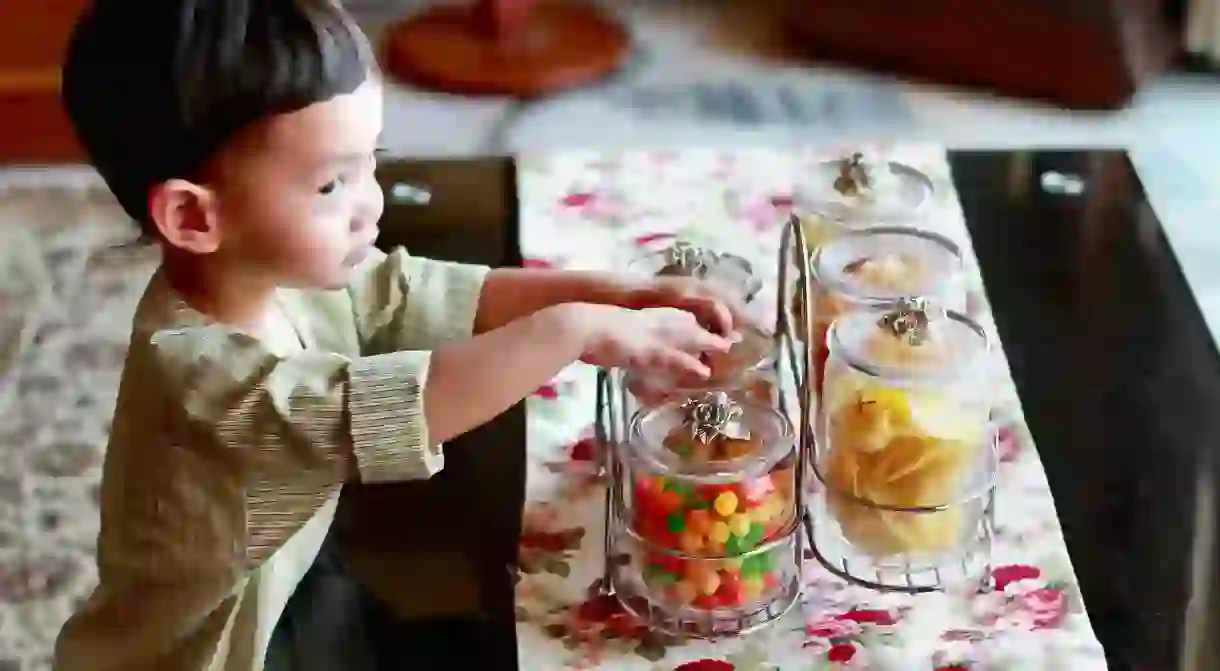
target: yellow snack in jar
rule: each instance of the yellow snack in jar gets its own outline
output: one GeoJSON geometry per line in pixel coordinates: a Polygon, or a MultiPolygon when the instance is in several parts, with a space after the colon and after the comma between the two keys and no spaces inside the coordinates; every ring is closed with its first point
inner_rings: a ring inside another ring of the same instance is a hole
{"type": "Polygon", "coordinates": [[[860,391],[856,404],[846,403],[832,416],[832,442],[823,462],[824,474],[831,487],[828,497],[830,511],[839,522],[845,537],[861,551],[876,555],[940,551],[951,548],[959,536],[961,513],[957,508],[934,512],[901,512],[874,509],[848,498],[854,497],[880,505],[909,508],[934,506],[954,502],[960,491],[962,478],[972,461],[974,443],[922,434],[913,419],[911,397],[901,390],[872,390],[860,391]]]}
{"type": "Polygon", "coordinates": [[[858,391],[854,398],[846,401],[833,415],[831,421],[831,444],[837,446],[843,446],[860,452],[871,452],[883,449],[892,437],[907,430],[911,417],[911,411],[905,392],[897,389],[881,387],[858,391]]]}
{"type": "Polygon", "coordinates": [[[955,550],[962,538],[962,512],[960,508],[949,508],[943,511],[914,513],[871,509],[838,497],[830,499],[832,513],[839,522],[841,529],[846,540],[863,553],[877,557],[905,554],[934,553],[955,550]]]}
{"type": "Polygon", "coordinates": [[[888,446],[877,455],[869,478],[869,485],[878,503],[895,506],[910,507],[941,505],[953,501],[960,490],[960,480],[969,465],[971,453],[966,443],[929,437],[901,436],[893,439],[888,446]]]}

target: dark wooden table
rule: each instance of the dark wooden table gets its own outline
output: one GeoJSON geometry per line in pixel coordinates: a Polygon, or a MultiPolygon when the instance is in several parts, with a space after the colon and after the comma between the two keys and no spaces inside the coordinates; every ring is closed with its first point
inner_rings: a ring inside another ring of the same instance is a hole
{"type": "Polygon", "coordinates": [[[1090,618],[1114,669],[1218,669],[1217,564],[1214,535],[1218,454],[1220,450],[1220,362],[1213,339],[1134,170],[1124,152],[951,152],[953,174],[1000,334],[1031,432],[1046,470],[1090,618]]]}
{"type": "MultiPolygon", "coordinates": [[[[1220,356],[1165,237],[1124,152],[950,152],[950,163],[1006,354],[1052,489],[1089,614],[1114,669],[1217,669],[1217,556],[1205,522],[1216,517],[1215,488],[1220,437],[1220,356]]],[[[477,599],[468,621],[479,622],[482,668],[516,668],[512,575],[524,493],[524,412],[519,407],[450,447],[445,472],[428,483],[352,488],[345,497],[348,545],[406,567],[420,540],[452,547],[472,560],[477,599]],[[414,522],[404,511],[436,511],[414,522]]],[[[500,265],[519,263],[514,171],[508,159],[473,161],[423,161],[385,165],[380,176],[390,196],[381,244],[405,244],[416,253],[500,265]],[[432,191],[432,202],[423,206],[392,197],[400,182],[432,191]]],[[[418,662],[406,649],[401,664],[418,662]]]]}

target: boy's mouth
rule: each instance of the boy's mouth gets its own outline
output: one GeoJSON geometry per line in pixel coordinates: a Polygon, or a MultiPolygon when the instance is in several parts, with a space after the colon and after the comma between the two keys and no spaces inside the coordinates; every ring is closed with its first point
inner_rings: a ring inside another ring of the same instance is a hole
{"type": "Polygon", "coordinates": [[[358,265],[368,257],[374,247],[370,244],[361,244],[344,258],[344,265],[349,267],[358,265]]]}

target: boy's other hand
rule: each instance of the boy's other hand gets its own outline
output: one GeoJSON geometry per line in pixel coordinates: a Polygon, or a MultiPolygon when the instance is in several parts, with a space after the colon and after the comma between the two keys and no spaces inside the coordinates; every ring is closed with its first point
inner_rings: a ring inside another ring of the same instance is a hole
{"type": "Polygon", "coordinates": [[[715,333],[730,337],[737,331],[749,325],[751,320],[746,316],[745,306],[722,287],[713,283],[689,277],[658,277],[646,281],[631,292],[626,306],[637,309],[658,308],[675,308],[693,314],[704,327],[715,333]]]}
{"type": "Polygon", "coordinates": [[[639,310],[605,305],[577,304],[571,315],[586,336],[582,361],[604,367],[619,367],[667,374],[709,377],[712,372],[702,359],[705,353],[728,351],[736,337],[720,335],[703,326],[693,311],[671,307],[648,308],[639,310]]]}

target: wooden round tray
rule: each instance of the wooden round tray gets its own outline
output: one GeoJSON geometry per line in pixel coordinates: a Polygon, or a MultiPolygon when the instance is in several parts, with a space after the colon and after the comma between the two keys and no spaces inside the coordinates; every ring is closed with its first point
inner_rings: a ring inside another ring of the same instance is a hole
{"type": "Polygon", "coordinates": [[[489,15],[488,2],[476,7],[436,7],[410,18],[388,30],[385,65],[390,74],[417,85],[446,92],[464,94],[495,94],[527,97],[588,84],[615,71],[624,63],[629,51],[629,36],[623,27],[594,8],[580,5],[543,4],[513,16],[489,15]]]}

